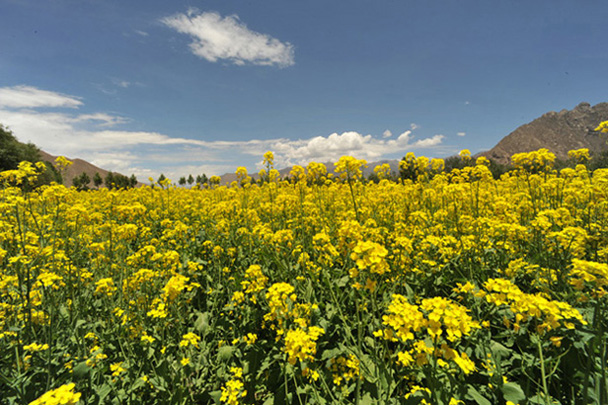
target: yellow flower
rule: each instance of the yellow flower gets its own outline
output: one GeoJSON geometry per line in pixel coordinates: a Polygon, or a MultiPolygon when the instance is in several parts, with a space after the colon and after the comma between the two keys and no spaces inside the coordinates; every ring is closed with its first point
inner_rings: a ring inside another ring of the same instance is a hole
{"type": "Polygon", "coordinates": [[[247,391],[244,388],[244,384],[242,378],[242,368],[236,367],[232,367],[230,370],[233,376],[225,385],[221,387],[222,395],[221,393],[220,401],[229,405],[239,405],[239,399],[244,397],[247,395],[247,391]]]}
{"type": "Polygon", "coordinates": [[[284,350],[288,355],[288,362],[294,366],[298,359],[301,361],[312,361],[316,352],[316,341],[320,335],[324,333],[324,331],[321,327],[312,326],[306,331],[302,329],[292,330],[287,331],[285,338],[285,346],[284,350]]]}
{"type": "Polygon", "coordinates": [[[350,180],[356,180],[362,177],[362,172],[361,167],[367,167],[367,162],[364,160],[360,160],[350,156],[342,156],[339,161],[335,163],[335,172],[340,174],[343,179],[350,180]]]}
{"type": "Polygon", "coordinates": [[[144,333],[141,337],[140,339],[142,342],[153,343],[156,339],[148,335],[146,334],[148,333],[144,333]]]}
{"type": "Polygon", "coordinates": [[[258,337],[257,334],[252,333],[248,333],[247,335],[243,337],[243,341],[249,346],[254,345],[257,340],[258,337]]]}
{"type": "Polygon", "coordinates": [[[75,405],[80,399],[82,393],[74,392],[75,383],[70,383],[61,386],[56,389],[47,392],[37,399],[29,403],[29,405],[75,405]]]}
{"type": "Polygon", "coordinates": [[[351,259],[355,261],[359,269],[362,270],[368,269],[372,273],[383,274],[386,272],[391,271],[385,259],[388,253],[387,249],[383,246],[377,243],[369,241],[359,241],[351,254],[351,259]]]}
{"type": "Polygon", "coordinates": [[[608,132],[608,121],[604,121],[600,123],[597,128],[593,129],[596,131],[603,132],[608,132]]]}
{"type": "Polygon", "coordinates": [[[122,373],[126,371],[126,369],[122,367],[123,362],[119,362],[110,365],[110,369],[112,373],[112,376],[118,376],[122,373]]]}
{"type": "Polygon", "coordinates": [[[198,348],[199,346],[200,336],[199,336],[194,333],[190,332],[184,335],[183,335],[182,339],[180,343],[180,347],[187,347],[190,345],[192,345],[198,348]]]}
{"type": "Polygon", "coordinates": [[[163,289],[163,296],[167,298],[170,301],[174,300],[183,290],[192,288],[187,284],[190,278],[180,274],[176,274],[168,281],[163,289]]]}
{"type": "Polygon", "coordinates": [[[49,349],[49,345],[47,344],[42,344],[42,345],[35,343],[31,343],[33,344],[23,346],[24,351],[25,350],[34,352],[47,350],[49,349]]]}
{"type": "Polygon", "coordinates": [[[105,294],[108,296],[112,296],[113,294],[117,289],[112,278],[105,278],[98,280],[96,283],[96,287],[95,294],[105,294]]]}

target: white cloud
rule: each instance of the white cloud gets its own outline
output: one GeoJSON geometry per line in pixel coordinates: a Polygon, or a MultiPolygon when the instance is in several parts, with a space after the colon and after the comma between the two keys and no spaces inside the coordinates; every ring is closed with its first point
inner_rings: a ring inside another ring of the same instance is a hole
{"type": "Polygon", "coordinates": [[[419,128],[419,125],[415,124],[416,123],[411,123],[410,125],[410,129],[413,130],[415,130],[419,128]]]}
{"type": "Polygon", "coordinates": [[[115,85],[122,88],[127,88],[131,86],[133,84],[129,82],[130,81],[114,79],[112,80],[115,85]]]}
{"type": "Polygon", "coordinates": [[[104,126],[112,126],[127,123],[129,120],[125,118],[117,116],[113,116],[105,113],[96,113],[92,114],[86,114],[80,115],[75,118],[75,121],[91,121],[99,123],[99,125],[104,126]]]}
{"type": "MultiPolygon", "coordinates": [[[[129,122],[123,117],[101,112],[80,115],[76,111],[60,112],[38,111],[32,108],[0,108],[0,123],[7,125],[20,140],[33,142],[48,153],[87,160],[100,167],[128,175],[134,173],[141,181],[150,176],[157,178],[161,172],[175,180],[190,173],[212,175],[233,172],[238,165],[251,166],[252,158],[257,161],[268,150],[274,151],[276,167],[284,167],[295,164],[305,165],[312,161],[323,162],[337,161],[342,155],[350,155],[368,160],[376,160],[418,149],[437,148],[445,136],[439,135],[415,140],[409,129],[395,138],[388,130],[377,136],[351,131],[295,140],[285,138],[263,139],[254,139],[242,141],[208,141],[175,137],[151,131],[130,131],[111,127],[129,122]]],[[[44,92],[51,98],[62,96],[56,93],[44,92]]],[[[1,94],[7,88],[0,88],[1,94]]]]}
{"type": "Polygon", "coordinates": [[[249,30],[246,25],[239,20],[238,16],[227,16],[222,18],[220,14],[213,12],[207,12],[199,13],[191,10],[186,14],[178,14],[161,19],[161,22],[181,33],[190,35],[192,39],[190,47],[194,54],[211,62],[216,62],[220,60],[228,60],[237,65],[243,65],[249,63],[256,65],[276,65],[282,67],[294,65],[294,50],[293,45],[287,42],[282,42],[268,35],[249,30]]]}
{"type": "Polygon", "coordinates": [[[458,132],[457,135],[461,137],[462,137],[466,136],[466,132],[458,132]]]}
{"type": "Polygon", "coordinates": [[[270,148],[286,165],[297,164],[306,164],[312,161],[324,162],[337,161],[342,155],[350,155],[368,160],[379,159],[386,155],[403,153],[414,149],[434,147],[442,143],[444,136],[440,135],[413,141],[411,135],[411,131],[404,131],[397,139],[387,140],[369,135],[363,135],[354,131],[350,131],[340,134],[334,133],[326,137],[318,136],[310,139],[291,141],[293,140],[274,140],[269,143],[270,148]]]}
{"type": "Polygon", "coordinates": [[[150,35],[146,32],[141,30],[134,30],[135,33],[143,37],[146,37],[150,35]]]}
{"type": "Polygon", "coordinates": [[[383,138],[388,138],[392,136],[392,132],[388,129],[383,132],[383,138]]]}
{"type": "Polygon", "coordinates": [[[0,108],[4,107],[13,108],[29,108],[52,107],[60,107],[77,108],[83,104],[78,98],[54,92],[43,90],[31,86],[19,85],[21,86],[6,87],[0,88],[0,108]]]}

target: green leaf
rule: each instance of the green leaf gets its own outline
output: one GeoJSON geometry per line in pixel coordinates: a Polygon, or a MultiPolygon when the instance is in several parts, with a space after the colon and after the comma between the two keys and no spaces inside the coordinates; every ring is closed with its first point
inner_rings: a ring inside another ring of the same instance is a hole
{"type": "Polygon", "coordinates": [[[376,345],[376,340],[369,336],[365,336],[364,341],[366,344],[368,346],[373,349],[376,345]]]}
{"type": "Polygon", "coordinates": [[[79,379],[83,378],[88,374],[91,369],[86,363],[86,361],[85,361],[78,363],[73,369],[73,375],[75,379],[79,379]]]}
{"type": "Polygon", "coordinates": [[[206,335],[209,330],[209,322],[210,314],[207,312],[203,313],[199,313],[197,319],[194,323],[194,327],[196,331],[203,335],[206,335]]]}
{"type": "Polygon", "coordinates": [[[107,384],[104,384],[102,387],[97,390],[96,391],[96,392],[100,399],[99,400],[100,403],[103,403],[106,396],[108,396],[112,390],[111,386],[107,384]]]}
{"type": "Polygon", "coordinates": [[[59,312],[61,316],[65,319],[68,319],[69,317],[69,313],[65,305],[64,306],[63,304],[59,306],[59,312]]]}
{"type": "Polygon", "coordinates": [[[519,384],[512,382],[507,382],[509,383],[503,384],[502,388],[503,396],[506,401],[510,401],[514,403],[518,403],[521,400],[525,399],[526,397],[525,393],[519,385],[519,384]]]}
{"type": "Polygon", "coordinates": [[[494,357],[499,356],[502,358],[508,358],[510,353],[512,350],[506,347],[500,343],[494,340],[491,340],[490,344],[490,348],[494,356],[494,357]]]}
{"type": "Polygon", "coordinates": [[[235,348],[236,347],[227,345],[228,346],[223,346],[218,349],[218,359],[222,361],[227,362],[232,356],[235,350],[235,348]]]}
{"type": "Polygon", "coordinates": [[[137,378],[133,384],[131,386],[130,390],[133,391],[134,391],[141,387],[145,385],[147,383],[141,378],[137,378]]]}
{"type": "Polygon", "coordinates": [[[165,389],[166,384],[165,380],[160,376],[155,376],[149,379],[149,381],[156,390],[162,391],[166,391],[166,387],[165,389]]]}
{"type": "Polygon", "coordinates": [[[492,403],[478,392],[474,387],[469,385],[467,390],[467,394],[466,397],[473,400],[479,405],[492,405],[492,403]]]}
{"type": "Polygon", "coordinates": [[[366,392],[360,399],[359,404],[362,405],[372,405],[376,403],[376,402],[371,396],[369,392],[366,392]]]}
{"type": "Polygon", "coordinates": [[[209,393],[209,395],[213,400],[213,401],[219,405],[222,392],[219,390],[215,391],[213,391],[209,393]]]}
{"type": "Polygon", "coordinates": [[[350,280],[350,276],[345,276],[340,279],[336,281],[336,286],[341,287],[343,287],[347,285],[350,280]]]}
{"type": "Polygon", "coordinates": [[[341,354],[341,350],[338,348],[334,348],[332,349],[326,350],[322,353],[321,358],[323,360],[325,360],[336,357],[341,354]]]}

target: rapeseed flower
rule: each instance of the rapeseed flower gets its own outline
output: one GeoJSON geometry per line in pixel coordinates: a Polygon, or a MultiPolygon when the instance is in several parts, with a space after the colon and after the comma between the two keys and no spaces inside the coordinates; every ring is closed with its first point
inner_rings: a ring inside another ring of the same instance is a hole
{"type": "Polygon", "coordinates": [[[73,405],[77,404],[81,397],[81,393],[74,391],[75,383],[69,383],[61,386],[56,389],[47,392],[37,399],[29,403],[29,405],[73,405]]]}

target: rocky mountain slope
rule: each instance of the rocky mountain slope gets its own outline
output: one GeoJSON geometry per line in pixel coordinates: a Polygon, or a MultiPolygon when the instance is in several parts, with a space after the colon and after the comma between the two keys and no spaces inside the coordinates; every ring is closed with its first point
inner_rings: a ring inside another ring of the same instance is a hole
{"type": "MultiPolygon", "coordinates": [[[[71,187],[73,178],[80,175],[85,171],[91,180],[88,187],[94,187],[92,179],[96,173],[99,173],[103,180],[109,172],[81,159],[73,159],[67,158],[74,163],[66,169],[62,174],[63,178],[63,184],[71,187]]],[[[47,152],[41,151],[40,153],[42,160],[47,161],[55,165],[55,159],[58,157],[48,154],[47,152]]]]}
{"type": "Polygon", "coordinates": [[[608,120],[608,103],[600,103],[594,106],[583,101],[572,110],[563,110],[559,112],[549,112],[527,124],[521,126],[502,139],[494,148],[480,154],[507,165],[510,161],[510,156],[516,153],[533,151],[542,148],[547,148],[560,159],[567,159],[567,152],[573,149],[588,148],[592,153],[608,149],[607,138],[605,134],[594,131],[600,122],[608,120]]]}

